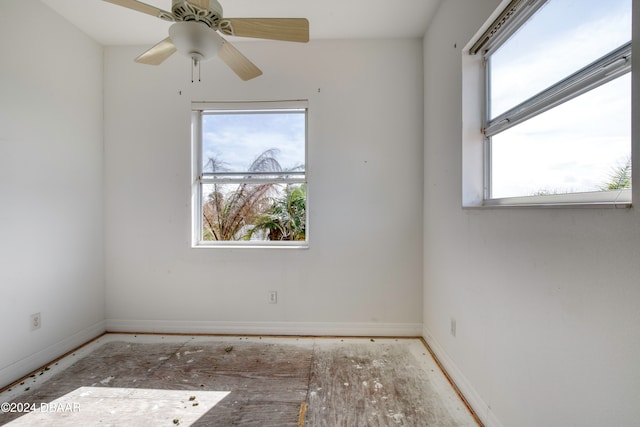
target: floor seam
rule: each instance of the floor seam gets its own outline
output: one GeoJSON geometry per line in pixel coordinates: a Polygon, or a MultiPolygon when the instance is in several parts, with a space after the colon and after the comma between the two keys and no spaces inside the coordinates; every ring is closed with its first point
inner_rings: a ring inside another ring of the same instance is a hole
{"type": "MultiPolygon", "coordinates": [[[[305,413],[307,408],[309,407],[310,401],[309,402],[311,380],[316,353],[316,341],[314,338],[313,342],[307,378],[306,393],[304,403],[306,404],[305,413]]],[[[301,414],[298,427],[302,427],[305,423],[305,414],[301,414]]]]}

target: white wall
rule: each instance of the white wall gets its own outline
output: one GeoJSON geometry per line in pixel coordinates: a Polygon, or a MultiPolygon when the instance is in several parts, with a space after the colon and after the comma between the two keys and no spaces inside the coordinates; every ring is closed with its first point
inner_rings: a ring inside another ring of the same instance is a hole
{"type": "MultiPolygon", "coordinates": [[[[526,426],[633,426],[640,420],[640,309],[640,214],[637,209],[461,209],[461,49],[499,4],[498,0],[444,0],[426,35],[424,45],[425,77],[425,108],[424,333],[487,425],[526,426]],[[450,335],[450,320],[457,319],[457,337],[450,335]]],[[[634,108],[634,123],[638,124],[640,108],[634,108]]],[[[640,198],[636,188],[634,199],[640,198]]]]}
{"type": "Polygon", "coordinates": [[[146,47],[106,47],[105,96],[107,325],[109,330],[341,334],[420,334],[422,325],[422,105],[422,45],[420,40],[339,41],[294,44],[281,42],[238,42],[236,46],[265,72],[263,76],[245,83],[217,59],[202,64],[202,82],[191,83],[190,61],[176,54],[159,67],[139,65],[132,61],[146,47]],[[283,249],[190,249],[190,101],[266,100],[309,99],[309,165],[310,248],[305,250],[283,249]],[[278,305],[267,304],[267,291],[278,290],[278,305]]]}
{"type": "Polygon", "coordinates": [[[14,380],[102,332],[104,315],[102,148],[102,48],[38,1],[4,0],[0,3],[0,287],[0,299],[0,387],[14,380]],[[30,332],[30,315],[39,311],[42,317],[42,329],[30,332]]]}

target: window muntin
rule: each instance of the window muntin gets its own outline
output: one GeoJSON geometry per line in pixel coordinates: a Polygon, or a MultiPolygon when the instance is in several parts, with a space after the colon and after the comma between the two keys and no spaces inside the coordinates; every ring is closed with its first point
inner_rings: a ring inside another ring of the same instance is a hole
{"type": "MultiPolygon", "coordinates": [[[[565,194],[582,193],[587,203],[593,191],[609,192],[607,181],[612,173],[630,169],[631,150],[630,111],[631,0],[615,0],[611,2],[577,2],[569,0],[538,0],[531,3],[513,1],[521,14],[530,7],[529,15],[521,20],[511,19],[518,24],[515,28],[503,25],[476,50],[484,54],[486,74],[485,145],[485,203],[500,204],[499,199],[553,194],[554,204],[565,194]],[[587,48],[573,48],[581,43],[590,44],[587,48]],[[555,52],[564,52],[564,56],[555,59],[555,52]],[[500,31],[508,32],[508,36],[500,38],[500,31]]],[[[610,201],[620,201],[620,194],[611,193],[610,201]]],[[[630,193],[627,189],[624,194],[630,202],[630,193]]],[[[546,203],[538,196],[535,203],[546,203]]],[[[572,196],[571,204],[580,199],[572,196]]],[[[596,198],[601,203],[603,199],[599,194],[596,198]]]]}
{"type": "Polygon", "coordinates": [[[235,103],[231,105],[223,103],[194,104],[193,122],[194,156],[194,198],[193,246],[306,246],[307,242],[306,127],[306,102],[299,101],[276,103],[235,103]]]}

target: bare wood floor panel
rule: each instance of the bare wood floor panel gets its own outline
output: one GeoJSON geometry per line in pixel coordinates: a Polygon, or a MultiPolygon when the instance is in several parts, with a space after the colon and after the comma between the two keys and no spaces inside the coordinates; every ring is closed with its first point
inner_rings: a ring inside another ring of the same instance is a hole
{"type": "MultiPolygon", "coordinates": [[[[197,400],[198,391],[225,391],[230,393],[195,421],[193,426],[299,426],[301,404],[307,404],[304,422],[306,426],[476,426],[474,420],[419,340],[403,339],[243,338],[217,337],[143,337],[110,334],[94,343],[95,349],[66,368],[24,391],[13,401],[39,405],[59,399],[81,387],[92,387],[181,391],[197,400]]],[[[19,413],[2,413],[0,417],[0,425],[42,425],[30,414],[21,418],[19,413]]],[[[136,411],[128,408],[122,412],[127,418],[108,421],[105,414],[95,413],[95,425],[138,425],[129,418],[136,411]]],[[[57,418],[54,425],[76,425],[69,413],[64,419],[58,414],[45,414],[57,418]]],[[[147,416],[148,425],[175,425],[170,421],[181,419],[163,420],[160,413],[155,421],[147,416]]],[[[131,398],[132,405],[141,403],[131,398]]],[[[27,388],[28,384],[17,387],[27,388]]]]}
{"type": "Polygon", "coordinates": [[[314,363],[309,390],[307,421],[310,426],[477,426],[476,422],[426,349],[418,340],[399,339],[395,340],[355,341],[326,342],[316,347],[314,353],[314,363]]]}

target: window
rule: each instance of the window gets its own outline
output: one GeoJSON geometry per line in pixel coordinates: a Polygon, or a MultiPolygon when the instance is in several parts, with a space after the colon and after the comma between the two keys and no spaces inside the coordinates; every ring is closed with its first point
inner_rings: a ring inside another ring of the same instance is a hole
{"type": "Polygon", "coordinates": [[[307,246],[307,188],[306,171],[307,105],[302,101],[226,103],[194,103],[192,108],[193,168],[193,246],[307,246]]]}
{"type": "Polygon", "coordinates": [[[484,103],[482,116],[483,148],[483,205],[515,204],[616,203],[629,204],[631,199],[631,0],[513,0],[470,48],[470,53],[481,58],[484,75],[484,103]]]}

